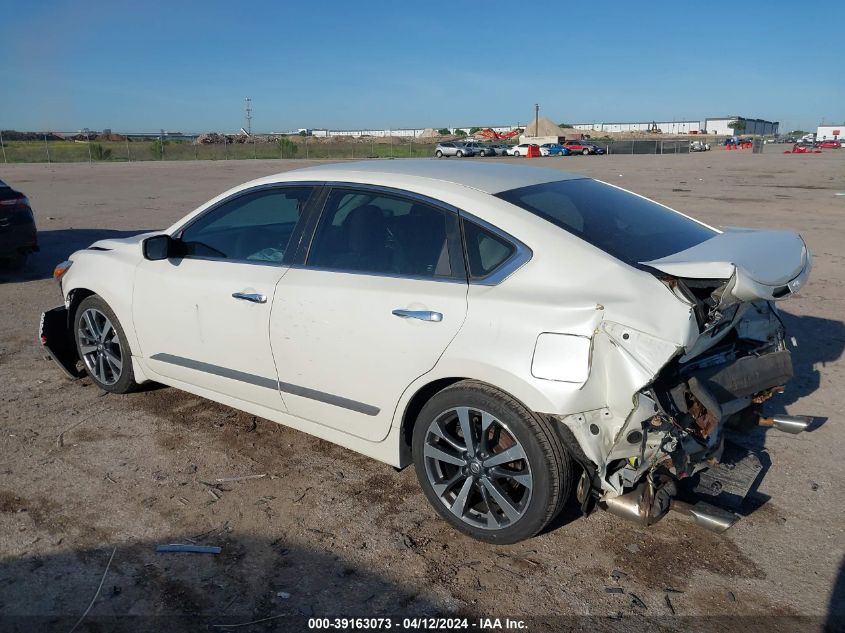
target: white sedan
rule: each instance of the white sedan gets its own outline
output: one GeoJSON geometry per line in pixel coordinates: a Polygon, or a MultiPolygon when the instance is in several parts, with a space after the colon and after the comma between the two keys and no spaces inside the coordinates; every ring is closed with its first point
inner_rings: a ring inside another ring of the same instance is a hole
{"type": "MultiPolygon", "coordinates": [[[[621,188],[561,171],[509,165],[400,160],[321,165],[255,180],[223,193],[162,232],[96,242],[56,268],[64,304],[42,315],[41,341],[71,377],[83,374],[104,391],[123,394],[150,380],[163,383],[309,433],[401,468],[412,464],[430,504],[454,527],[484,541],[509,544],[536,534],[555,517],[575,487],[583,511],[598,506],[649,525],[671,506],[677,482],[719,460],[726,425],[757,416],[756,405],[788,382],[793,372],[775,302],[795,294],[807,280],[812,260],[800,236],[791,232],[713,228],[621,188]]],[[[733,520],[702,503],[685,507],[694,521],[724,530],[733,520]]],[[[804,428],[801,418],[762,418],[760,423],[795,432],[804,428]]]]}

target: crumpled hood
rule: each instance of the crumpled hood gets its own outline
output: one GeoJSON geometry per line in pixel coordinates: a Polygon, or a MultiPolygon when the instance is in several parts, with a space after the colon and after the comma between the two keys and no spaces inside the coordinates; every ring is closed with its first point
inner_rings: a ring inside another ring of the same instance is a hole
{"type": "Polygon", "coordinates": [[[643,264],[679,278],[700,279],[733,279],[732,293],[742,300],[765,299],[777,299],[797,291],[806,282],[811,266],[811,256],[802,238],[792,231],[727,228],[723,233],[683,251],[643,264]]]}

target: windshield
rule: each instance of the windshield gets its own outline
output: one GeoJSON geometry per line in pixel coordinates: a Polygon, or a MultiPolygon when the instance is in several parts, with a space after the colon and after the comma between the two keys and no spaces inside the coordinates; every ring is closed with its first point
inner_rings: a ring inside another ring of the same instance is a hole
{"type": "Polygon", "coordinates": [[[714,230],[654,202],[617,188],[591,179],[578,179],[552,182],[515,189],[496,194],[500,198],[532,213],[577,236],[622,261],[632,265],[657,259],[688,249],[709,239],[717,234],[714,230]]]}

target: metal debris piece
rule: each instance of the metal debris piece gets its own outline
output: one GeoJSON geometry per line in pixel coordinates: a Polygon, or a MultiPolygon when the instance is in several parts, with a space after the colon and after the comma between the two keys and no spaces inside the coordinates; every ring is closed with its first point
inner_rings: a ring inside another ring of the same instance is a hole
{"type": "Polygon", "coordinates": [[[223,550],[218,546],[209,546],[186,544],[164,544],[162,545],[158,545],[156,549],[157,552],[173,553],[199,553],[218,554],[223,550]]]}
{"type": "Polygon", "coordinates": [[[620,594],[624,593],[624,589],[620,587],[606,587],[605,589],[606,593],[613,594],[620,594]]]}
{"type": "Polygon", "coordinates": [[[631,606],[635,607],[648,610],[646,605],[636,594],[630,593],[631,601],[631,606]]]}
{"type": "Polygon", "coordinates": [[[616,570],[616,569],[612,571],[611,576],[613,579],[617,581],[627,576],[627,574],[619,570],[616,570]]]}
{"type": "Polygon", "coordinates": [[[676,615],[676,612],[668,594],[665,594],[664,597],[667,608],[669,609],[672,615],[676,615]]]}
{"type": "Polygon", "coordinates": [[[214,479],[218,483],[224,483],[233,482],[264,478],[268,474],[265,473],[252,475],[230,477],[218,478],[214,479]]]}

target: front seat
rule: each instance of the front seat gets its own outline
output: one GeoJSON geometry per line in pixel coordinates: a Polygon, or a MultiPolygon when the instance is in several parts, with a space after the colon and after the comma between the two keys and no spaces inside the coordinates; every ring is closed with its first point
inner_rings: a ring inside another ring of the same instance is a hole
{"type": "Polygon", "coordinates": [[[392,250],[388,247],[389,231],[382,209],[374,205],[365,205],[355,209],[349,213],[342,226],[342,231],[348,249],[337,257],[336,266],[343,269],[363,271],[394,272],[392,250]]]}

